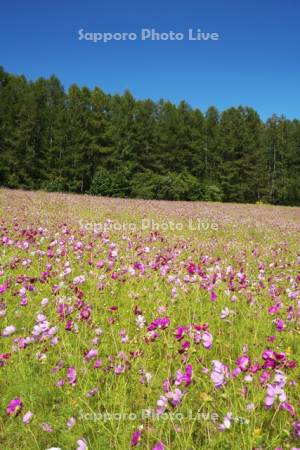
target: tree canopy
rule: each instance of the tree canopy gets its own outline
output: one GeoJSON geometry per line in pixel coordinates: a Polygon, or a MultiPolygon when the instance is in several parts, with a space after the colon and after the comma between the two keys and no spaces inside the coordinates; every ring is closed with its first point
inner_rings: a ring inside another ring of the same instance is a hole
{"type": "Polygon", "coordinates": [[[153,199],[223,201],[253,203],[258,201],[287,205],[300,205],[300,121],[274,115],[264,123],[255,110],[249,107],[232,107],[220,113],[213,105],[205,112],[191,108],[184,100],[177,105],[168,101],[136,100],[128,90],[122,95],[108,95],[98,87],[91,89],[73,84],[66,92],[59,80],[54,76],[48,79],[40,78],[33,82],[24,77],[9,74],[0,66],[0,185],[13,188],[38,189],[84,193],[108,196],[153,199]]]}

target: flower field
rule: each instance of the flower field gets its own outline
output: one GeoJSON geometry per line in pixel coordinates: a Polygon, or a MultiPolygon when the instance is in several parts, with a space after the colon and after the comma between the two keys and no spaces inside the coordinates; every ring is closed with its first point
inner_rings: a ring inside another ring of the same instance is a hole
{"type": "Polygon", "coordinates": [[[63,450],[142,449],[158,450],[239,449],[300,449],[300,295],[299,250],[300,208],[252,205],[131,200],[7,190],[1,192],[0,236],[0,448],[4,450],[59,449],[63,450]]]}

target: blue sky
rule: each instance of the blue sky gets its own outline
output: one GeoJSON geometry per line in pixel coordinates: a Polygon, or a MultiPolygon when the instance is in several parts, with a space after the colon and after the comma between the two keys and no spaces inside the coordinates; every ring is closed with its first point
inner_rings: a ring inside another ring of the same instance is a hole
{"type": "Polygon", "coordinates": [[[300,118],[300,2],[295,0],[190,0],[185,2],[176,0],[112,0],[105,2],[101,0],[2,0],[0,18],[0,63],[9,72],[26,75],[30,79],[53,74],[58,76],[66,88],[74,82],[91,87],[98,85],[107,93],[121,93],[128,88],[137,98],[168,99],[177,103],[183,99],[204,111],[212,104],[222,110],[230,106],[246,105],[255,108],[264,120],[273,113],[282,114],[290,118],[300,118]],[[115,41],[105,44],[78,40],[78,30],[82,29],[94,32],[134,32],[138,34],[142,28],[154,28],[160,32],[174,31],[186,33],[189,28],[220,33],[220,40],[215,42],[169,41],[115,41]]]}

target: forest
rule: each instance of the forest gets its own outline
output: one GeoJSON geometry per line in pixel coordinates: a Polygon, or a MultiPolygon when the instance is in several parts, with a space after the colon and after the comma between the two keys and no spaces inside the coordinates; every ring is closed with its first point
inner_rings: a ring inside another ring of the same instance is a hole
{"type": "Polygon", "coordinates": [[[57,76],[30,81],[26,77],[10,74],[0,67],[0,186],[33,190],[84,193],[101,196],[176,200],[192,200],[300,205],[300,123],[298,119],[291,120],[275,114],[264,122],[252,107],[232,107],[221,112],[211,105],[205,112],[192,107],[184,100],[177,105],[167,100],[136,99],[128,90],[122,95],[109,95],[98,87],[91,89],[73,84],[66,91],[57,76]]]}

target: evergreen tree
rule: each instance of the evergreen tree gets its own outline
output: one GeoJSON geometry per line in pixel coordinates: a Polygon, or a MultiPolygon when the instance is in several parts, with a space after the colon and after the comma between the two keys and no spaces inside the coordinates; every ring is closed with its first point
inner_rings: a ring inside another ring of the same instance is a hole
{"type": "Polygon", "coordinates": [[[184,100],[177,106],[168,101],[136,100],[128,90],[122,95],[108,95],[98,88],[91,90],[86,87],[81,88],[74,84],[66,92],[58,79],[54,75],[48,79],[40,78],[34,82],[27,81],[25,77],[10,75],[0,66],[0,184],[11,188],[44,189],[54,191],[89,192],[98,195],[168,199],[249,202],[263,201],[277,204],[300,205],[300,121],[274,115],[263,124],[255,110],[248,107],[230,108],[220,114],[215,107],[210,107],[204,115],[199,109],[193,109],[184,100]]]}

